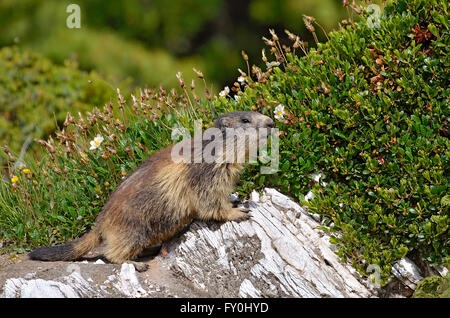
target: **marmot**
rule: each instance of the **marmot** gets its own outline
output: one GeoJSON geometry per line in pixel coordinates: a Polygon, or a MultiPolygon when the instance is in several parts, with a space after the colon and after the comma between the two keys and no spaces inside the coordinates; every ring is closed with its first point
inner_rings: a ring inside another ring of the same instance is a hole
{"type": "MultiPolygon", "coordinates": [[[[106,259],[114,263],[132,262],[138,271],[145,271],[148,266],[143,263],[137,263],[132,261],[147,247],[160,243],[171,237],[196,217],[205,220],[229,221],[246,218],[249,214],[231,206],[229,196],[245,164],[237,162],[204,162],[175,162],[171,154],[174,146],[183,144],[194,150],[195,136],[163,149],[148,158],[131,174],[119,184],[98,216],[92,229],[80,238],[59,246],[38,248],[29,253],[30,259],[47,261],[66,260],[76,260],[104,241],[106,259]]],[[[223,140],[201,141],[202,150],[208,146],[221,144],[226,147],[226,141],[235,138],[228,133],[229,128],[255,129],[272,128],[274,124],[272,119],[257,112],[241,111],[228,113],[218,117],[213,127],[223,135],[223,140]]],[[[234,152],[244,149],[248,155],[247,142],[237,146],[234,152]]]]}

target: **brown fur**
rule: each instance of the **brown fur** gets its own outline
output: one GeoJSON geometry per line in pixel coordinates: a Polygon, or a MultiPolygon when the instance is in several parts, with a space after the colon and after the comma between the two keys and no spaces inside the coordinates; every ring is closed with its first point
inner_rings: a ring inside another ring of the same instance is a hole
{"type": "MultiPolygon", "coordinates": [[[[124,180],[111,195],[109,200],[97,218],[94,228],[82,237],[62,246],[39,248],[30,253],[30,258],[45,260],[70,260],[79,258],[104,240],[106,244],[105,257],[112,262],[119,263],[134,259],[144,248],[166,240],[171,237],[195,217],[206,220],[224,221],[245,218],[247,214],[232,207],[229,197],[244,165],[236,163],[194,163],[174,162],[171,157],[172,145],[149,157],[141,166],[124,180]]],[[[227,127],[273,127],[273,120],[256,112],[235,112],[221,115],[214,126],[223,130],[227,127]],[[243,123],[242,118],[247,118],[251,123],[243,123]]],[[[194,140],[190,139],[183,141],[193,149],[194,140]]],[[[202,149],[209,142],[202,142],[202,149]]]]}

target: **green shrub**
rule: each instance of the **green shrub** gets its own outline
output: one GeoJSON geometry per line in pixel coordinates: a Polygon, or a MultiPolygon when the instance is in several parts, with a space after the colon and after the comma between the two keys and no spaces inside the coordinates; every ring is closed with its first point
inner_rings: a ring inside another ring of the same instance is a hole
{"type": "Polygon", "coordinates": [[[450,272],[445,277],[435,276],[428,277],[426,278],[418,284],[416,289],[413,295],[414,298],[450,298],[450,272]]]}
{"type": "Polygon", "coordinates": [[[13,151],[18,151],[28,136],[35,138],[44,138],[54,131],[58,122],[62,124],[68,111],[76,113],[79,111],[83,112],[97,105],[102,105],[109,100],[113,89],[94,72],[90,73],[81,72],[71,65],[64,67],[53,65],[49,60],[28,51],[21,50],[16,47],[5,47],[0,50],[0,104],[0,139],[3,144],[8,144],[13,151]]]}
{"type": "Polygon", "coordinates": [[[256,168],[249,169],[241,186],[241,192],[264,185],[275,187],[301,200],[311,187],[317,198],[305,203],[311,212],[321,214],[339,249],[338,254],[345,260],[349,260],[363,275],[368,264],[380,265],[383,281],[388,277],[394,262],[416,249],[429,264],[442,263],[449,255],[449,163],[450,145],[448,134],[449,110],[449,30],[447,1],[401,0],[387,6],[380,20],[380,27],[369,28],[366,16],[359,22],[331,34],[329,41],[312,50],[302,59],[281,51],[274,35],[272,44],[278,60],[285,63],[266,72],[258,71],[260,80],[251,84],[240,97],[239,103],[221,97],[217,109],[238,108],[252,108],[271,113],[278,104],[284,105],[287,113],[278,125],[283,132],[280,142],[280,171],[274,176],[260,176],[256,168]],[[311,179],[313,173],[323,173],[324,188],[311,179]]]}
{"type": "Polygon", "coordinates": [[[274,175],[260,175],[257,166],[250,166],[244,174],[238,189],[243,193],[268,185],[293,196],[308,206],[310,212],[322,214],[325,228],[332,234],[332,242],[339,246],[338,254],[365,275],[368,264],[376,264],[381,268],[382,284],[390,275],[392,265],[410,252],[418,252],[429,264],[442,264],[449,254],[448,218],[449,204],[448,188],[449,164],[448,52],[449,42],[447,0],[400,0],[387,6],[378,27],[370,28],[366,23],[367,14],[358,22],[330,35],[330,41],[320,45],[301,58],[294,55],[302,48],[294,35],[292,47],[283,49],[275,32],[268,42],[279,66],[264,71],[256,67],[252,67],[252,76],[244,74],[248,84],[235,83],[230,90],[234,98],[220,97],[211,102],[200,100],[189,94],[185,85],[181,95],[161,90],[147,90],[134,102],[119,101],[114,115],[110,105],[101,112],[96,110],[83,119],[68,121],[65,131],[43,145],[50,153],[34,165],[29,163],[32,173],[11,169],[8,176],[14,180],[0,183],[0,225],[5,249],[58,243],[78,236],[87,229],[117,183],[145,157],[172,141],[170,128],[177,123],[189,128],[194,117],[202,118],[205,126],[211,125],[215,112],[224,112],[236,109],[252,109],[274,116],[275,107],[284,105],[286,113],[277,126],[281,129],[280,148],[280,171],[274,175]],[[89,151],[89,141],[100,133],[105,139],[101,149],[89,151]],[[311,187],[316,197],[308,202],[302,200],[311,187]],[[323,173],[322,185],[313,181],[312,174],[323,173]],[[70,140],[68,147],[62,140],[70,140]]]}

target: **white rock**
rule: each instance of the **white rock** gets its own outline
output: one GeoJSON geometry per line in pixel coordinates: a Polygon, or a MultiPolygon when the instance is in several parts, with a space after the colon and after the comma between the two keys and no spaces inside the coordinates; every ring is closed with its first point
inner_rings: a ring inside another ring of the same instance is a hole
{"type": "Polygon", "coordinates": [[[309,202],[308,201],[315,198],[315,196],[310,190],[305,197],[305,201],[309,202]]]}
{"type": "Polygon", "coordinates": [[[258,203],[260,198],[259,193],[257,191],[253,190],[251,194],[251,201],[254,201],[252,202],[258,203]]]}
{"type": "Polygon", "coordinates": [[[76,291],[70,286],[57,281],[38,279],[27,280],[23,278],[9,278],[4,285],[4,292],[1,297],[6,298],[78,298],[79,296],[76,291]]]}
{"type": "Polygon", "coordinates": [[[404,284],[414,291],[417,285],[423,278],[420,274],[418,267],[408,258],[404,257],[394,264],[392,271],[393,275],[399,279],[404,284]]]}
{"type": "Polygon", "coordinates": [[[323,173],[314,173],[316,174],[312,174],[312,179],[316,182],[320,184],[320,185],[324,187],[328,184],[327,183],[323,181],[321,182],[320,183],[320,179],[323,178],[323,173]]]}
{"type": "Polygon", "coordinates": [[[254,298],[261,297],[261,292],[253,286],[253,285],[250,280],[246,279],[244,279],[239,289],[239,296],[242,297],[249,297],[254,298]]]}
{"type": "Polygon", "coordinates": [[[432,267],[443,277],[446,276],[449,271],[448,270],[445,266],[436,266],[432,267]]]}
{"type": "Polygon", "coordinates": [[[27,274],[23,277],[26,279],[31,279],[35,277],[36,273],[37,272],[32,272],[27,274]]]}
{"type": "Polygon", "coordinates": [[[127,263],[123,263],[121,267],[119,278],[119,282],[114,285],[117,289],[126,295],[130,297],[139,297],[146,296],[147,292],[143,289],[138,280],[135,269],[134,265],[127,263]]]}
{"type": "Polygon", "coordinates": [[[251,207],[251,220],[236,222],[227,222],[217,227],[213,227],[200,224],[193,224],[182,240],[177,242],[175,263],[185,278],[203,291],[222,297],[373,297],[373,293],[358,281],[356,272],[350,270],[348,265],[342,264],[337,255],[332,251],[328,236],[315,228],[321,224],[306,214],[300,206],[286,196],[273,189],[265,189],[266,202],[261,202],[255,207],[251,207]],[[229,286],[240,286],[235,291],[229,286]],[[227,277],[223,282],[219,277],[227,277]],[[244,281],[239,281],[239,277],[244,277],[244,281]],[[230,287],[223,291],[224,285],[230,287]]]}

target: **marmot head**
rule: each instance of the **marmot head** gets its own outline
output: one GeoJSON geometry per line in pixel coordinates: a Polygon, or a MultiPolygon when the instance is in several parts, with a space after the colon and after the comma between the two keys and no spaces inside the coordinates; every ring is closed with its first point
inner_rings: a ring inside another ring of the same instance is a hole
{"type": "Polygon", "coordinates": [[[269,117],[261,114],[257,112],[249,111],[236,111],[234,112],[227,113],[218,117],[214,125],[214,127],[221,129],[232,128],[244,128],[242,129],[251,128],[274,128],[274,121],[269,117]]]}
{"type": "Polygon", "coordinates": [[[218,117],[215,123],[214,127],[220,129],[224,137],[223,141],[225,145],[222,151],[215,153],[216,157],[225,162],[230,162],[243,164],[247,162],[247,156],[249,161],[256,162],[258,148],[267,144],[267,138],[271,130],[274,126],[274,121],[269,117],[257,112],[249,111],[237,111],[224,114],[218,117]],[[230,144],[230,139],[234,142],[230,144]]]}

